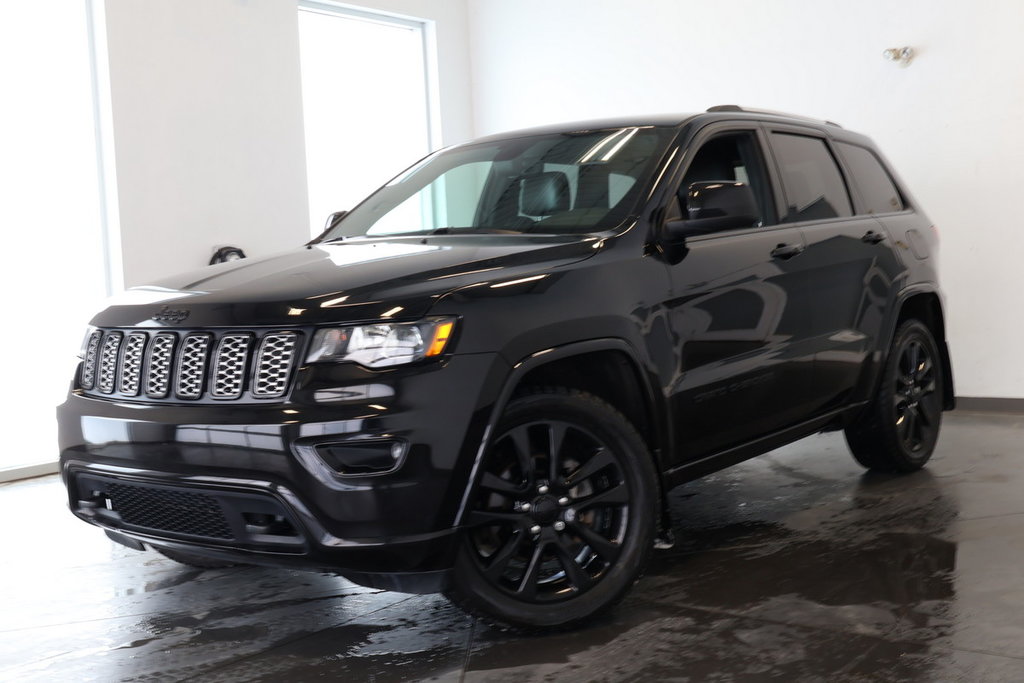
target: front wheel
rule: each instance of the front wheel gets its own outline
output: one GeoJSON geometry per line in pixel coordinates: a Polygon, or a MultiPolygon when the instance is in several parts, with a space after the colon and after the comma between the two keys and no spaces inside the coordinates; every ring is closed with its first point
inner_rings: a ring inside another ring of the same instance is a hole
{"type": "Polygon", "coordinates": [[[468,611],[500,624],[527,629],[566,628],[599,614],[620,600],[639,576],[653,541],[658,511],[658,487],[653,463],[643,440],[626,418],[605,402],[589,394],[570,389],[540,389],[512,400],[500,422],[491,446],[483,457],[462,525],[462,541],[448,598],[468,611]]]}
{"type": "Polygon", "coordinates": [[[917,471],[929,460],[937,442],[943,409],[944,367],[935,341],[928,327],[915,319],[902,324],[897,331],[884,369],[879,392],[860,418],[845,430],[846,440],[856,460],[871,470],[894,473],[917,471]]]}

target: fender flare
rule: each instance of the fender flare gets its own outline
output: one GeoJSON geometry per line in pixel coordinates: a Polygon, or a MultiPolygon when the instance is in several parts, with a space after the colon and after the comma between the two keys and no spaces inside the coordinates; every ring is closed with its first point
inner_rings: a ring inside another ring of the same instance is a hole
{"type": "MultiPolygon", "coordinates": [[[[461,526],[470,495],[475,485],[483,457],[491,443],[491,438],[499,420],[521,380],[530,371],[556,360],[598,351],[615,351],[624,353],[633,365],[643,394],[650,410],[656,413],[658,403],[649,379],[642,370],[643,366],[633,346],[621,338],[608,337],[574,342],[537,351],[515,363],[507,376],[489,415],[481,440],[477,448],[475,456],[455,518],[454,526],[461,526]]],[[[653,430],[658,434],[657,444],[651,444],[651,451],[659,451],[665,437],[655,415],[651,416],[655,418],[653,430]]],[[[656,459],[654,464],[660,481],[662,477],[662,467],[656,459]]]]}
{"type": "MultiPolygon", "coordinates": [[[[941,338],[937,337],[935,341],[938,347],[941,359],[945,381],[944,385],[943,408],[947,410],[954,410],[956,403],[950,353],[946,337],[946,315],[943,295],[934,283],[921,283],[907,286],[898,293],[893,306],[894,313],[885,327],[885,334],[878,342],[885,342],[879,348],[882,360],[878,367],[883,367],[888,358],[888,354],[891,348],[900,317],[908,300],[915,296],[926,294],[935,296],[938,303],[938,312],[941,318],[942,330],[941,338]]],[[[872,385],[876,386],[881,374],[880,369],[872,385]]]]}

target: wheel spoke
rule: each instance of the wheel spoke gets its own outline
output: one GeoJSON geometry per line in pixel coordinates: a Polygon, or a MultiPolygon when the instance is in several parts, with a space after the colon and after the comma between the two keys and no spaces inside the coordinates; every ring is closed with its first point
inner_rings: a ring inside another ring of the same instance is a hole
{"type": "Polygon", "coordinates": [[[909,424],[908,411],[909,410],[905,407],[897,409],[896,421],[897,435],[901,441],[907,441],[907,429],[909,424]]]}
{"type": "Polygon", "coordinates": [[[628,487],[623,483],[617,483],[609,488],[592,495],[573,502],[577,510],[581,510],[596,506],[619,505],[623,505],[629,503],[629,496],[628,487]]]}
{"type": "Polygon", "coordinates": [[[621,550],[619,545],[600,535],[587,525],[576,521],[570,524],[569,528],[575,533],[599,556],[605,561],[610,563],[616,560],[621,550]]]}
{"type": "Polygon", "coordinates": [[[938,425],[941,409],[939,405],[938,398],[934,393],[924,395],[921,397],[917,406],[917,415],[922,424],[930,430],[938,425]]]}
{"type": "Polygon", "coordinates": [[[592,457],[571,473],[565,479],[566,486],[573,487],[597,473],[604,468],[615,463],[615,459],[609,451],[605,448],[601,446],[592,457]]]}
{"type": "Polygon", "coordinates": [[[470,513],[467,526],[472,527],[489,525],[493,526],[514,525],[521,525],[525,518],[525,514],[514,512],[505,512],[482,510],[475,510],[470,513]]]}
{"type": "Polygon", "coordinates": [[[509,496],[513,496],[521,494],[526,490],[524,486],[501,478],[496,475],[489,472],[485,472],[480,481],[480,486],[485,489],[509,496]]]}
{"type": "Polygon", "coordinates": [[[485,574],[493,581],[499,579],[507,568],[511,560],[516,556],[526,535],[520,530],[516,530],[506,541],[499,550],[495,552],[485,570],[485,574]]]}
{"type": "Polygon", "coordinates": [[[527,482],[527,486],[531,486],[535,478],[534,473],[534,467],[530,443],[528,430],[526,425],[521,425],[508,432],[508,436],[511,440],[515,448],[517,458],[524,478],[527,482]]]}
{"type": "Polygon", "coordinates": [[[916,441],[918,441],[918,429],[917,410],[909,407],[905,414],[907,424],[905,441],[912,447],[914,446],[916,441]]]}
{"type": "Polygon", "coordinates": [[[552,547],[555,549],[555,554],[566,573],[566,577],[575,589],[580,592],[589,588],[593,581],[589,574],[577,563],[568,540],[561,536],[552,547]]]}
{"type": "Polygon", "coordinates": [[[920,432],[930,428],[932,423],[930,417],[925,410],[924,411],[919,403],[919,408],[915,411],[916,417],[916,424],[918,427],[920,432]]]}
{"type": "Polygon", "coordinates": [[[524,598],[531,599],[535,597],[540,570],[542,563],[543,552],[547,542],[538,542],[535,546],[529,562],[516,590],[516,592],[524,598]]]}
{"type": "Polygon", "coordinates": [[[907,349],[909,369],[909,376],[915,379],[918,375],[919,353],[919,345],[916,343],[911,343],[907,349]]]}
{"type": "Polygon", "coordinates": [[[567,427],[564,423],[551,423],[549,426],[549,449],[548,453],[549,469],[548,478],[550,482],[554,482],[558,476],[562,460],[561,453],[567,427]]]}

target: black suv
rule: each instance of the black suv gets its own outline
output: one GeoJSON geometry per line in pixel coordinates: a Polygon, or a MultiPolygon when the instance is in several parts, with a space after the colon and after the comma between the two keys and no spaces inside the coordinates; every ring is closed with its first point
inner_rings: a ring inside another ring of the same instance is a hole
{"type": "Polygon", "coordinates": [[[955,405],[936,266],[937,232],[868,139],[831,123],[728,106],[693,115],[568,124],[488,137],[432,154],[344,214],[334,214],[326,231],[311,243],[275,257],[230,262],[129,291],[92,320],[70,396],[59,409],[61,464],[72,511],[123,544],[203,567],[252,562],[335,571],[358,583],[408,592],[441,592],[471,612],[520,627],[570,626],[617,602],[637,579],[656,538],[671,534],[664,501],[668,489],[821,430],[844,430],[855,459],[870,469],[902,473],[920,468],[934,451],[942,412],[955,405]]]}

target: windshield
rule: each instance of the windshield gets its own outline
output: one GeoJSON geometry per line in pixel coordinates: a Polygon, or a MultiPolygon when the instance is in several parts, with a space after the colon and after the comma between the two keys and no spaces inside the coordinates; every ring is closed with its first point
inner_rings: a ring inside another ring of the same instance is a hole
{"type": "Polygon", "coordinates": [[[656,165],[675,132],[671,127],[629,127],[532,136],[460,146],[429,156],[366,199],[321,239],[328,241],[344,237],[460,233],[587,233],[613,228],[631,214],[656,165]]]}

